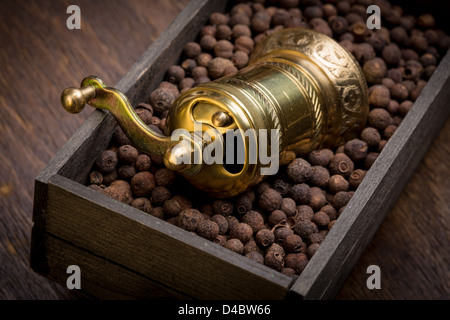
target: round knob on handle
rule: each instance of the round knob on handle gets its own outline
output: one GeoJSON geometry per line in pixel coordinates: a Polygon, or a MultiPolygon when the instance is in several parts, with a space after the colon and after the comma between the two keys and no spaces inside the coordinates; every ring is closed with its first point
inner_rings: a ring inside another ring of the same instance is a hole
{"type": "Polygon", "coordinates": [[[71,113],[75,114],[80,112],[83,110],[86,103],[95,98],[96,92],[94,86],[90,85],[80,88],[73,88],[73,87],[65,89],[62,93],[61,98],[61,102],[65,110],[71,113]]]}

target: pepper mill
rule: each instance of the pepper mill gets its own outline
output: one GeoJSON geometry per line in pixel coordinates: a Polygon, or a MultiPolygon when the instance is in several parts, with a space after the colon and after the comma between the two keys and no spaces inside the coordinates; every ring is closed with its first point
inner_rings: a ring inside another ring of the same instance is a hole
{"type": "Polygon", "coordinates": [[[144,124],[135,113],[127,98],[118,90],[106,87],[102,80],[95,77],[87,77],[82,81],[80,89],[68,88],[62,92],[61,103],[68,112],[79,113],[86,103],[95,108],[109,110],[136,148],[145,153],[163,156],[166,167],[179,173],[206,195],[217,198],[228,198],[239,194],[261,181],[265,175],[277,173],[271,168],[288,163],[298,156],[305,155],[317,148],[336,146],[353,137],[364,127],[369,109],[366,80],[358,63],[349,52],[328,36],[308,29],[288,28],[274,33],[259,44],[251,55],[249,65],[236,73],[194,87],[179,96],[169,110],[164,135],[155,132],[144,124]],[[274,150],[277,154],[275,164],[267,162],[267,156],[274,150]]]}

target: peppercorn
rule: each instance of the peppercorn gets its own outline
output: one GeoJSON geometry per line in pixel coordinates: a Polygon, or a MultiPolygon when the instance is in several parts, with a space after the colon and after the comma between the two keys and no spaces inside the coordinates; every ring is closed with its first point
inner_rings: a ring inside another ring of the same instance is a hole
{"type": "Polygon", "coordinates": [[[358,44],[354,44],[351,51],[354,56],[358,61],[359,63],[363,64],[372,59],[375,58],[376,54],[374,49],[372,45],[368,43],[360,43],[358,44]]]}
{"type": "Polygon", "coordinates": [[[311,220],[314,214],[314,212],[312,208],[308,205],[300,205],[296,207],[297,212],[294,218],[295,221],[307,220],[311,220]]]}
{"type": "Polygon", "coordinates": [[[262,256],[264,253],[264,252],[258,245],[254,239],[253,238],[244,245],[243,252],[242,254],[245,255],[250,252],[256,252],[261,254],[262,256]]]}
{"type": "Polygon", "coordinates": [[[185,76],[185,71],[181,66],[177,65],[173,65],[168,68],[168,70],[166,76],[169,82],[174,83],[179,83],[185,76]]]}
{"type": "Polygon", "coordinates": [[[194,79],[190,77],[185,77],[187,78],[182,79],[179,84],[180,92],[181,94],[183,91],[183,89],[188,89],[192,88],[195,84],[195,80],[194,79]]]}
{"type": "Polygon", "coordinates": [[[253,230],[251,226],[246,223],[241,222],[234,225],[230,228],[230,237],[233,238],[239,239],[243,244],[247,243],[252,238],[253,230]]]}
{"type": "Polygon", "coordinates": [[[368,151],[368,147],[367,143],[359,139],[354,139],[347,141],[344,147],[344,152],[352,161],[356,162],[364,159],[367,155],[368,151]]]}
{"type": "Polygon", "coordinates": [[[270,252],[277,252],[281,254],[283,256],[285,255],[285,251],[283,247],[280,244],[274,243],[266,249],[266,254],[270,252]]]}
{"type": "Polygon", "coordinates": [[[157,185],[165,187],[168,187],[175,183],[176,179],[176,176],[174,172],[166,168],[161,168],[155,172],[155,181],[157,185]]]}
{"type": "Polygon", "coordinates": [[[300,220],[294,225],[293,229],[294,233],[306,240],[310,234],[318,232],[318,228],[316,224],[308,220],[300,220]]]}
{"type": "Polygon", "coordinates": [[[316,211],[318,210],[326,204],[326,199],[325,192],[320,188],[316,187],[312,187],[311,190],[311,196],[310,200],[308,204],[312,209],[316,211]]]}
{"type": "Polygon", "coordinates": [[[196,80],[202,77],[207,77],[208,73],[208,71],[206,67],[200,66],[196,66],[192,71],[192,75],[194,80],[196,80]]]}
{"type": "Polygon", "coordinates": [[[234,206],[233,208],[233,203],[227,200],[226,200],[217,199],[212,202],[212,207],[214,215],[215,214],[222,214],[220,215],[226,216],[231,215],[233,212],[234,206]]]}
{"type": "Polygon", "coordinates": [[[118,172],[118,176],[120,179],[127,180],[131,179],[136,173],[136,169],[131,165],[123,165],[119,167],[117,171],[118,172]]]}
{"type": "Polygon", "coordinates": [[[312,169],[312,174],[310,178],[310,182],[312,186],[323,187],[327,187],[328,183],[330,177],[329,172],[325,167],[321,166],[313,166],[312,169]]]}
{"type": "Polygon", "coordinates": [[[244,246],[242,242],[238,239],[234,238],[227,240],[223,246],[228,249],[239,254],[242,254],[244,246]]]}
{"type": "Polygon", "coordinates": [[[104,174],[111,173],[116,167],[118,163],[118,160],[117,153],[111,150],[104,150],[96,160],[96,165],[99,171],[104,174]]]}
{"type": "Polygon", "coordinates": [[[347,178],[351,173],[354,169],[354,164],[352,160],[344,153],[336,153],[330,161],[329,168],[331,176],[332,175],[340,174],[341,175],[347,178]]]}
{"type": "Polygon", "coordinates": [[[321,18],[314,18],[309,21],[309,23],[313,30],[324,34],[330,37],[332,37],[332,31],[327,22],[321,18]]]}
{"type": "Polygon", "coordinates": [[[299,252],[301,253],[290,253],[286,255],[284,259],[285,261],[285,266],[289,268],[291,268],[295,270],[297,274],[301,274],[308,262],[308,258],[306,254],[299,252]]]}
{"type": "MultiPolygon", "coordinates": [[[[207,68],[209,64],[213,58],[211,54],[207,53],[203,53],[199,54],[196,60],[197,64],[197,66],[202,67],[203,67],[207,68]]],[[[194,79],[196,79],[195,76],[194,79]]]]}
{"type": "Polygon", "coordinates": [[[169,190],[166,188],[161,186],[157,186],[151,193],[151,200],[152,204],[156,206],[160,206],[164,205],[166,201],[167,201],[171,198],[171,194],[169,190]]]}
{"type": "Polygon", "coordinates": [[[227,40],[225,41],[231,40],[232,33],[232,29],[227,25],[218,25],[217,28],[215,35],[215,37],[218,41],[223,40],[227,40]]]}
{"type": "Polygon", "coordinates": [[[151,123],[151,119],[153,115],[153,109],[150,105],[142,103],[138,105],[135,111],[137,116],[147,125],[151,123]],[[144,105],[149,106],[147,107],[141,107],[144,105]]]}
{"type": "Polygon", "coordinates": [[[366,172],[365,170],[359,169],[355,169],[357,170],[353,171],[349,178],[349,186],[356,189],[362,181],[365,176],[366,172]]]}
{"type": "Polygon", "coordinates": [[[381,139],[381,137],[378,130],[372,127],[367,127],[362,131],[360,136],[362,141],[364,141],[369,147],[373,147],[378,145],[381,139]]]}
{"type": "Polygon", "coordinates": [[[283,255],[279,252],[275,251],[271,251],[271,252],[266,253],[264,260],[264,264],[276,270],[281,271],[284,266],[284,262],[283,255]]]}
{"type": "Polygon", "coordinates": [[[295,234],[288,234],[284,240],[283,245],[284,248],[287,253],[297,253],[301,251],[302,241],[301,237],[295,234]]]}
{"type": "Polygon", "coordinates": [[[127,181],[120,180],[116,180],[111,183],[111,185],[103,189],[102,190],[101,192],[106,195],[118,201],[125,203],[129,205],[133,202],[133,198],[130,186],[127,181]]]}
{"type": "Polygon", "coordinates": [[[197,65],[197,63],[195,59],[187,58],[189,59],[185,59],[181,64],[181,67],[184,69],[186,77],[187,76],[191,76],[192,72],[192,71],[197,65]]]}
{"type": "Polygon", "coordinates": [[[113,171],[107,174],[103,174],[103,180],[102,184],[106,186],[108,186],[118,178],[117,170],[114,169],[113,171]]]}
{"type": "Polygon", "coordinates": [[[286,9],[280,8],[278,8],[274,13],[271,18],[271,24],[274,26],[280,25],[284,25],[285,21],[286,21],[290,18],[290,14],[289,13],[286,9]]]}
{"type": "Polygon", "coordinates": [[[252,228],[253,232],[254,233],[255,233],[262,229],[264,225],[264,219],[262,215],[258,212],[257,211],[249,210],[242,218],[242,222],[247,224],[252,228]]]}
{"type": "Polygon", "coordinates": [[[283,211],[279,210],[275,210],[273,211],[272,211],[268,218],[268,223],[272,226],[274,226],[283,222],[284,221],[286,221],[287,217],[285,213],[283,211]]]}
{"type": "Polygon", "coordinates": [[[134,199],[131,203],[131,206],[137,209],[150,214],[153,210],[150,200],[146,198],[140,197],[142,198],[138,198],[134,199]]]}
{"type": "Polygon", "coordinates": [[[261,229],[256,233],[255,238],[256,243],[263,248],[269,247],[273,244],[275,240],[275,236],[273,232],[271,230],[265,229],[261,229]]]}
{"type": "Polygon", "coordinates": [[[360,42],[363,41],[367,34],[369,29],[367,27],[365,22],[361,21],[358,21],[350,25],[349,30],[353,35],[356,42],[360,42]]]}
{"type": "Polygon", "coordinates": [[[386,76],[391,79],[395,82],[397,83],[401,82],[403,78],[402,79],[402,74],[401,70],[397,68],[393,68],[388,70],[386,76]]]}
{"type": "Polygon", "coordinates": [[[305,182],[309,180],[312,174],[312,168],[310,164],[305,160],[301,158],[295,158],[287,167],[286,172],[289,179],[293,182],[297,184],[300,184],[305,182]]]}
{"type": "Polygon", "coordinates": [[[409,100],[406,100],[399,104],[399,110],[398,110],[401,116],[406,116],[406,115],[412,107],[413,106],[413,102],[409,100]]]}
{"type": "Polygon", "coordinates": [[[329,217],[330,221],[335,220],[337,217],[337,213],[335,209],[332,205],[327,204],[319,210],[323,212],[329,217]]]}
{"type": "Polygon", "coordinates": [[[341,175],[337,174],[330,177],[328,187],[329,191],[333,194],[336,194],[337,192],[344,191],[348,191],[349,185],[348,181],[341,175]]]}
{"type": "Polygon", "coordinates": [[[290,184],[286,180],[279,178],[280,179],[276,179],[273,183],[273,189],[274,189],[281,194],[280,195],[284,197],[284,196],[288,195],[288,194],[290,190],[290,184]]]}
{"type": "Polygon", "coordinates": [[[428,47],[428,42],[424,35],[415,35],[410,37],[410,46],[416,50],[418,52],[425,52],[428,47]]]}
{"type": "Polygon", "coordinates": [[[364,63],[363,67],[363,71],[367,81],[370,84],[376,84],[381,83],[382,79],[386,76],[387,68],[385,62],[380,58],[376,57],[364,63]]]}
{"type": "Polygon", "coordinates": [[[103,181],[103,176],[100,172],[96,171],[92,171],[89,176],[90,183],[93,184],[97,185],[101,185],[103,181]]]}
{"type": "Polygon", "coordinates": [[[187,42],[183,49],[183,53],[189,58],[193,59],[197,57],[201,52],[201,47],[198,43],[194,42],[187,42]]]}
{"type": "Polygon", "coordinates": [[[287,236],[293,234],[293,232],[291,228],[286,226],[280,225],[276,226],[275,226],[273,231],[275,238],[275,242],[283,246],[284,241],[287,236]]]}
{"type": "Polygon", "coordinates": [[[249,60],[248,54],[246,52],[242,51],[235,51],[233,54],[231,61],[232,61],[235,66],[239,69],[240,69],[246,66],[249,60]]]}
{"type": "Polygon", "coordinates": [[[281,204],[280,210],[287,216],[285,217],[291,217],[295,215],[296,213],[296,202],[291,198],[283,198],[281,204]]]}
{"type": "Polygon", "coordinates": [[[391,94],[393,99],[395,99],[399,101],[402,101],[407,99],[409,95],[409,92],[407,88],[401,83],[396,83],[391,89],[391,94]]]}
{"type": "Polygon", "coordinates": [[[229,240],[227,235],[220,234],[212,241],[215,243],[221,246],[225,246],[225,243],[229,240]]]}
{"type": "Polygon", "coordinates": [[[259,197],[258,199],[258,203],[261,209],[267,212],[271,212],[280,208],[281,206],[282,196],[275,190],[271,188],[267,188],[259,197]]]}
{"type": "Polygon", "coordinates": [[[369,112],[368,119],[369,125],[376,128],[376,129],[383,130],[389,125],[392,124],[393,120],[388,111],[384,109],[380,108],[374,108],[369,112]]]}
{"type": "Polygon", "coordinates": [[[371,91],[369,98],[369,102],[372,107],[381,108],[387,108],[389,104],[390,100],[390,92],[388,88],[383,85],[376,85],[371,91]]]}
{"type": "Polygon", "coordinates": [[[369,170],[379,155],[380,154],[376,152],[372,152],[370,153],[369,153],[364,161],[364,165],[367,170],[369,170]]]}
{"type": "Polygon", "coordinates": [[[227,24],[229,20],[229,17],[225,14],[217,12],[213,12],[210,16],[209,21],[211,25],[216,25],[227,24]]]}
{"type": "Polygon", "coordinates": [[[201,212],[195,209],[183,209],[178,216],[178,220],[177,225],[181,228],[188,231],[196,231],[200,223],[204,221],[204,217],[201,213],[201,212]]]}
{"type": "Polygon", "coordinates": [[[251,37],[243,36],[239,36],[235,41],[235,50],[238,51],[242,51],[248,54],[250,54],[253,50],[254,46],[254,42],[252,38],[251,37]]]}
{"type": "Polygon", "coordinates": [[[205,35],[215,36],[216,30],[216,26],[214,25],[207,25],[203,27],[200,32],[200,37],[201,37],[205,35]]]}
{"type": "Polygon", "coordinates": [[[174,101],[176,100],[175,96],[172,92],[167,89],[163,88],[156,88],[150,95],[149,101],[155,112],[161,113],[164,111],[169,109],[174,101]]]}
{"type": "Polygon", "coordinates": [[[330,219],[328,215],[325,212],[319,211],[318,212],[314,214],[313,218],[310,220],[313,222],[319,227],[325,227],[329,225],[330,219]]]}
{"type": "Polygon", "coordinates": [[[209,240],[212,241],[218,237],[219,233],[219,226],[214,222],[210,220],[204,220],[197,224],[197,234],[201,237],[209,240]]]}
{"type": "Polygon", "coordinates": [[[155,180],[154,175],[147,171],[142,172],[137,173],[132,177],[131,182],[131,188],[134,194],[139,197],[145,197],[149,195],[151,191],[155,188],[155,180]]]}
{"type": "Polygon", "coordinates": [[[230,215],[224,217],[227,219],[228,225],[228,230],[230,230],[236,225],[240,222],[239,221],[236,216],[230,215]]]}

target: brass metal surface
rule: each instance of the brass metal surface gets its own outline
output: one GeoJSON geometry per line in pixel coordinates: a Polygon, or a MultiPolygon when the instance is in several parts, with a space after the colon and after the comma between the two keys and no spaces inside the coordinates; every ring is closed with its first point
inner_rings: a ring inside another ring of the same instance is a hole
{"type": "MultiPolygon", "coordinates": [[[[169,111],[166,122],[167,126],[165,134],[169,136],[181,129],[185,132],[182,142],[173,141],[152,131],[137,117],[125,96],[115,89],[107,88],[96,78],[84,79],[81,90],[85,95],[73,90],[65,91],[62,100],[68,110],[78,111],[85,100],[94,107],[110,110],[135,146],[146,153],[163,155],[166,167],[179,172],[200,190],[213,197],[224,198],[237,195],[262,180],[261,169],[271,164],[261,164],[259,150],[261,130],[277,129],[279,133],[279,163],[284,164],[319,147],[336,146],[350,138],[364,127],[368,111],[367,85],[360,67],[353,56],[332,39],[320,33],[305,29],[292,28],[279,31],[266,38],[254,51],[248,67],[241,69],[238,73],[196,86],[181,95],[174,103],[169,111]],[[203,133],[214,129],[221,144],[225,144],[227,130],[240,130],[236,138],[243,143],[244,154],[236,156],[244,158],[244,163],[231,165],[218,163],[205,164],[200,156],[195,164],[181,164],[177,159],[188,152],[201,154],[210,143],[201,140],[203,133]],[[88,85],[95,87],[95,97],[89,101],[93,94],[88,85]]],[[[268,137],[268,152],[277,148],[268,137]]]]}

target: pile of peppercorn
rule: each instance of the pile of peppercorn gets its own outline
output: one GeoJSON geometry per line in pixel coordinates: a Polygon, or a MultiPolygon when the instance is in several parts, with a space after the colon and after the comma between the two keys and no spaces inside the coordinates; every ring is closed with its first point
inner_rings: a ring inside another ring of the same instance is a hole
{"type": "Polygon", "coordinates": [[[115,131],[110,148],[101,153],[90,175],[89,187],[229,249],[291,276],[299,275],[313,256],[389,139],[394,133],[433,73],[441,57],[450,46],[450,38],[442,30],[436,29],[433,16],[424,14],[417,18],[404,13],[402,8],[385,1],[346,0],[342,1],[291,0],[269,1],[240,2],[231,7],[227,14],[213,13],[201,31],[196,42],[190,42],[185,45],[179,65],[170,66],[165,79],[150,95],[149,101],[136,105],[136,113],[146,124],[159,133],[163,133],[168,109],[180,94],[195,86],[236,72],[246,66],[253,48],[268,35],[286,27],[310,28],[334,38],[355,56],[363,69],[369,88],[370,111],[366,127],[358,137],[333,150],[325,149],[313,151],[307,157],[294,159],[289,165],[282,167],[277,175],[268,178],[243,194],[232,199],[220,200],[200,197],[185,187],[186,181],[164,167],[161,157],[143,154],[136,150],[120,128],[115,131]],[[380,6],[382,18],[382,29],[369,30],[366,25],[368,6],[374,4],[380,6]]]}

